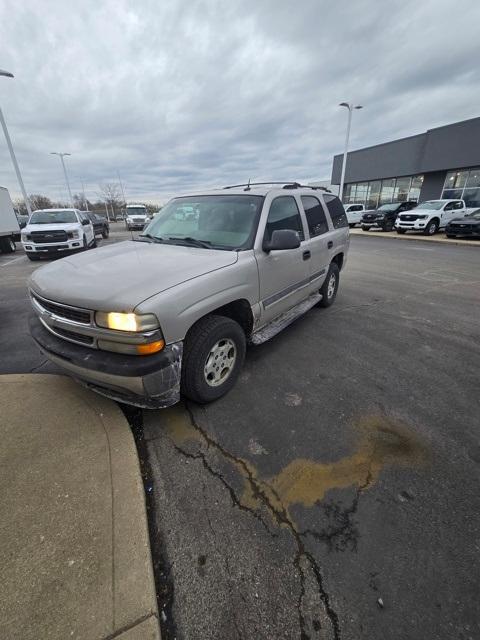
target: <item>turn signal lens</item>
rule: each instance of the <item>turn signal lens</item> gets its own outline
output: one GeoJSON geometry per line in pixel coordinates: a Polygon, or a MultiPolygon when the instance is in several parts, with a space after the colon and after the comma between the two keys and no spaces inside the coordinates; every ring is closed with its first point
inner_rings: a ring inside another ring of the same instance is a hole
{"type": "Polygon", "coordinates": [[[137,345],[137,353],[140,355],[147,355],[161,351],[164,348],[165,344],[164,340],[160,340],[150,343],[137,345]]]}

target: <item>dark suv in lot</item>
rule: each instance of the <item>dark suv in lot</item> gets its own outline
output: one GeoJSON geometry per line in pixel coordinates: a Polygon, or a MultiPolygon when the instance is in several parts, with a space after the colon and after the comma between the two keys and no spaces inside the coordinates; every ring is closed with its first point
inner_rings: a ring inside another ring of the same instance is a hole
{"type": "Polygon", "coordinates": [[[362,230],[367,231],[372,227],[379,227],[384,231],[392,231],[398,214],[416,207],[418,203],[415,201],[406,201],[402,202],[397,202],[381,205],[379,208],[372,212],[366,213],[362,216],[361,225],[362,230]]]}
{"type": "Polygon", "coordinates": [[[101,235],[104,239],[108,238],[109,234],[109,221],[104,217],[95,213],[91,212],[86,212],[92,223],[94,230],[94,235],[101,235]]]}

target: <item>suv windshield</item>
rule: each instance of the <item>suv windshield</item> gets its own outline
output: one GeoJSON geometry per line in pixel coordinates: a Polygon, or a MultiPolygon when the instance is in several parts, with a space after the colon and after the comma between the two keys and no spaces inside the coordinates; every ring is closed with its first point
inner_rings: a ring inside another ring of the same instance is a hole
{"type": "Polygon", "coordinates": [[[171,243],[188,244],[224,249],[246,249],[252,247],[260,211],[263,201],[263,196],[243,195],[215,195],[213,196],[185,197],[174,199],[165,206],[145,230],[145,235],[171,243]]]}
{"type": "Polygon", "coordinates": [[[29,222],[31,224],[48,224],[71,223],[78,223],[77,217],[75,212],[70,210],[61,210],[59,211],[39,211],[33,212],[29,222]]]}
{"type": "Polygon", "coordinates": [[[427,201],[422,203],[415,208],[420,209],[438,210],[442,208],[444,204],[444,201],[436,200],[432,201],[427,201]]]}
{"type": "Polygon", "coordinates": [[[126,212],[127,216],[135,215],[136,216],[140,215],[145,217],[146,213],[146,209],[144,207],[138,206],[140,207],[127,207],[126,212]]]}

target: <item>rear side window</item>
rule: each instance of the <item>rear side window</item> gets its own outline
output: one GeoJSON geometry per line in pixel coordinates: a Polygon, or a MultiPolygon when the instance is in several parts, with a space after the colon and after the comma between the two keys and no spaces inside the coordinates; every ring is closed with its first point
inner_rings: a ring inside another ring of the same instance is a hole
{"type": "Polygon", "coordinates": [[[345,213],[344,208],[339,198],[335,196],[325,194],[323,197],[331,218],[334,228],[336,229],[344,227],[348,227],[348,222],[347,217],[345,213]]]}
{"type": "Polygon", "coordinates": [[[303,226],[300,215],[295,199],[291,196],[281,196],[274,199],[270,206],[265,232],[265,240],[270,241],[273,231],[280,230],[290,229],[298,232],[301,242],[304,238],[303,226]]]}
{"type": "Polygon", "coordinates": [[[325,233],[328,231],[328,225],[321,203],[316,197],[310,196],[302,196],[301,199],[305,212],[311,238],[325,233]]]}

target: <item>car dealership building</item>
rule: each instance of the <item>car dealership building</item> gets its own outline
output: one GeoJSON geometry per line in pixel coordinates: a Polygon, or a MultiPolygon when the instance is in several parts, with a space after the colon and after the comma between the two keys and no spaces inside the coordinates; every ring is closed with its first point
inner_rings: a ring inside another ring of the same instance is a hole
{"type": "MultiPolygon", "coordinates": [[[[347,158],[343,203],[361,203],[370,209],[389,202],[409,200],[422,201],[443,198],[464,198],[467,207],[480,207],[480,117],[433,129],[421,134],[349,152],[347,158]]],[[[335,185],[340,185],[341,168],[343,155],[339,154],[334,157],[331,182],[335,185]]]]}

